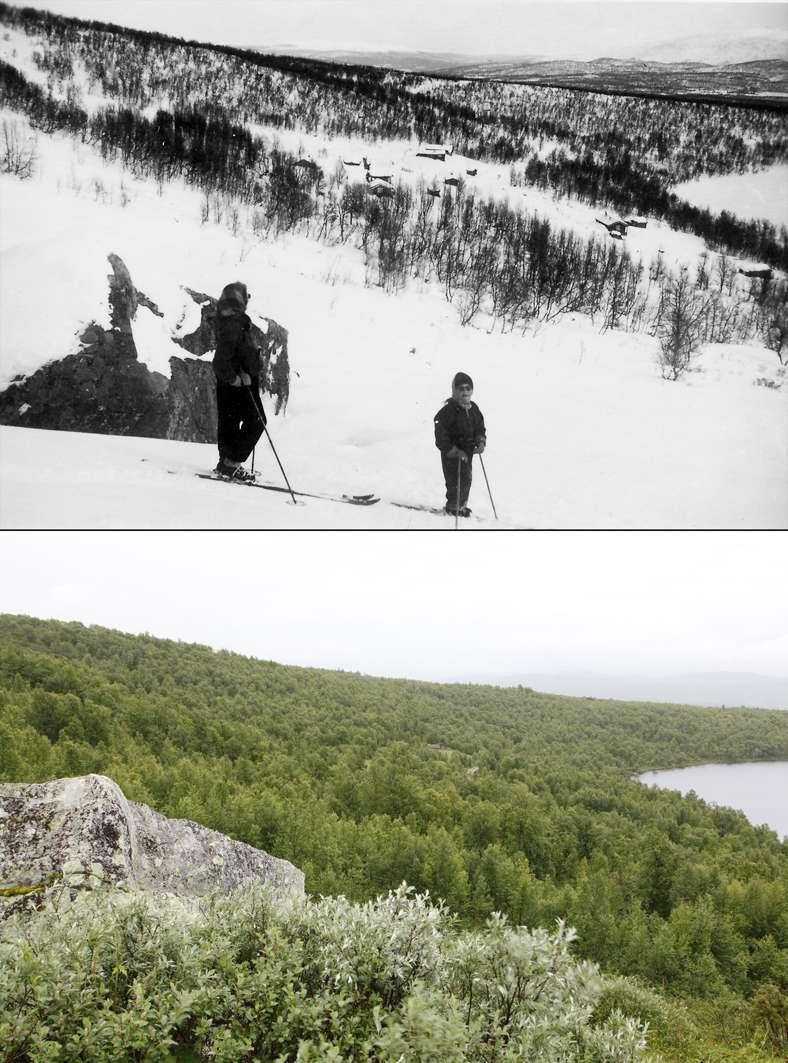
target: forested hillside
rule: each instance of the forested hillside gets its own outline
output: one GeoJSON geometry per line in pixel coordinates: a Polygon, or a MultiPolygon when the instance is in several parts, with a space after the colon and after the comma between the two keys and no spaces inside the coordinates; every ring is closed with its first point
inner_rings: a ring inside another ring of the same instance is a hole
{"type": "Polygon", "coordinates": [[[130,799],[149,804],[166,815],[192,819],[292,861],[306,871],[307,892],[366,900],[406,882],[445,900],[466,928],[479,927],[495,908],[516,924],[551,927],[559,917],[578,929],[577,953],[599,962],[605,972],[638,978],[691,1002],[733,1041],[752,1032],[774,986],[786,985],[786,848],[769,829],[751,827],[742,814],[639,785],[630,775],[641,770],[707,761],[788,758],[788,714],[780,711],[707,709],[559,697],[530,690],[426,683],[282,666],[200,646],[24,617],[4,616],[0,618],[0,781],[33,781],[97,771],[115,778],[130,799]]]}

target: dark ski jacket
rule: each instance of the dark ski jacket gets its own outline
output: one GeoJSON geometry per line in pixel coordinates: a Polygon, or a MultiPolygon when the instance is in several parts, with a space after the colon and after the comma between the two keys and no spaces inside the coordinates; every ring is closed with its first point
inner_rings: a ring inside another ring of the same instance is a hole
{"type": "Polygon", "coordinates": [[[215,322],[216,346],[213,361],[213,369],[218,382],[231,385],[242,371],[257,380],[260,375],[260,356],[251,334],[251,321],[245,311],[247,300],[246,284],[238,282],[225,286],[217,303],[215,322]]]}
{"type": "Polygon", "coordinates": [[[482,413],[473,401],[467,409],[450,397],[434,417],[435,434],[435,444],[444,456],[455,445],[470,456],[479,443],[486,443],[486,431],[482,413]]]}

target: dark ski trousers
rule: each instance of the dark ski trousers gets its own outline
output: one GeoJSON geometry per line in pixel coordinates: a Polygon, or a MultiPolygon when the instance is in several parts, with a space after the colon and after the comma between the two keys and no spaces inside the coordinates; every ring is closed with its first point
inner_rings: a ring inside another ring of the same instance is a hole
{"type": "Polygon", "coordinates": [[[243,462],[248,458],[262,434],[264,425],[252,396],[252,391],[246,386],[235,387],[217,381],[217,409],[218,417],[217,438],[220,457],[235,462],[243,462]]]}
{"type": "Polygon", "coordinates": [[[472,479],[472,455],[467,462],[460,461],[460,496],[457,500],[457,472],[458,458],[448,458],[441,453],[441,459],[446,488],[446,506],[452,513],[467,506],[472,479]]]}

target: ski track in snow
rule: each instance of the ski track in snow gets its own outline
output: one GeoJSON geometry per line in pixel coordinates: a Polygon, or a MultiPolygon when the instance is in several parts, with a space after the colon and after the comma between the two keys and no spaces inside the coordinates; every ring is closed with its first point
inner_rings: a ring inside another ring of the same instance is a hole
{"type": "MultiPolygon", "coordinates": [[[[78,335],[91,319],[107,326],[107,253],[121,256],[135,283],[165,314],[163,321],[141,306],[133,326],[140,360],[168,375],[170,355],[188,356],[170,337],[195,328],[200,312],[183,287],[217,294],[228,281],[244,279],[252,292],[251,315],[276,319],[290,331],[291,399],[285,416],[271,418],[271,432],[294,488],[331,494],[375,492],[385,500],[442,505],[443,483],[431,426],[457,368],[472,374],[489,432],[485,463],[501,521],[494,521],[481,469],[476,461],[470,503],[478,518],[461,528],[763,528],[788,526],[788,382],[773,353],[757,346],[707,346],[690,373],[677,383],[663,382],[656,366],[656,342],[645,334],[601,333],[589,319],[570,315],[522,334],[488,333],[482,323],[464,329],[438,287],[414,281],[394,297],[376,288],[359,251],[291,236],[261,240],[200,217],[201,193],[175,182],[160,189],[62,135],[38,136],[40,169],[30,182],[0,175],[0,246],[4,266],[0,289],[0,386],[78,348],[78,335]]],[[[365,509],[315,500],[294,508],[286,497],[196,479],[216,462],[216,448],[190,443],[4,428],[0,430],[0,528],[124,527],[129,528],[447,528],[454,520],[380,504],[365,509]]],[[[337,159],[368,157],[412,182],[478,166],[477,193],[511,200],[587,237],[603,235],[592,209],[536,191],[509,188],[508,169],[452,157],[444,165],[414,158],[415,145],[322,140],[276,130],[281,146],[311,154],[330,175],[337,159]]],[[[661,250],[669,268],[696,262],[702,241],[651,221],[645,230],[630,229],[625,247],[648,263],[661,250]]],[[[280,482],[278,470],[263,439],[256,460],[267,481],[280,482]]]]}

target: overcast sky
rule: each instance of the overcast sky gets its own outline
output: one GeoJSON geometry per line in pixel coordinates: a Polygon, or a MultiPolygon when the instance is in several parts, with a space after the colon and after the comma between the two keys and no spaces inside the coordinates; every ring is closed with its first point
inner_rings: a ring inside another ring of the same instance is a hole
{"type": "Polygon", "coordinates": [[[720,2],[709,0],[675,3],[670,0],[586,0],[546,3],[529,0],[25,0],[24,5],[69,15],[154,30],[188,39],[273,50],[289,48],[349,50],[417,50],[471,54],[517,54],[583,58],[634,55],[658,43],[698,35],[763,33],[788,28],[788,3],[720,2]]]}
{"type": "Polygon", "coordinates": [[[279,662],[443,681],[481,674],[588,670],[610,672],[748,671],[785,676],[788,657],[788,557],[784,536],[773,533],[538,533],[523,534],[313,533],[5,533],[0,538],[0,612],[77,621],[205,644],[279,662]]]}

